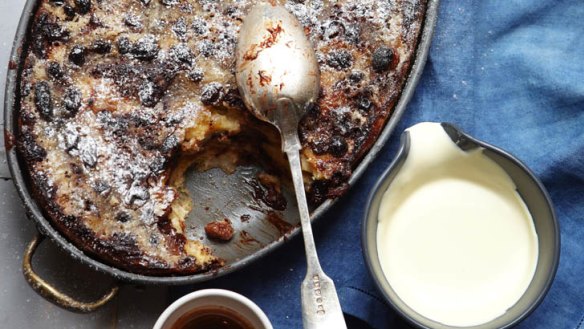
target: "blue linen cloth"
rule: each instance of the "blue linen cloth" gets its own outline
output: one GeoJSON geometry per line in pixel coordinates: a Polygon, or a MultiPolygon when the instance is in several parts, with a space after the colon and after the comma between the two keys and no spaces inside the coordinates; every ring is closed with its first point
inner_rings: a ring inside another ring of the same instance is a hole
{"type": "MultiPolygon", "coordinates": [[[[395,156],[401,132],[406,128],[421,121],[443,121],[452,122],[471,135],[509,151],[527,164],[542,181],[550,193],[560,222],[562,244],[560,265],[553,285],[541,306],[517,327],[522,328],[583,329],[584,316],[584,4],[579,0],[564,0],[466,1],[442,0],[434,38],[423,76],[403,118],[391,140],[355,186],[331,211],[314,225],[315,237],[323,269],[335,280],[344,312],[365,320],[374,328],[398,328],[406,326],[379,297],[364,263],[360,235],[365,202],[373,185],[395,156]]],[[[275,328],[301,328],[300,284],[305,274],[305,261],[302,240],[298,237],[277,251],[240,271],[204,284],[174,289],[175,297],[197,289],[214,287],[233,290],[253,299],[267,314],[275,328]]]]}

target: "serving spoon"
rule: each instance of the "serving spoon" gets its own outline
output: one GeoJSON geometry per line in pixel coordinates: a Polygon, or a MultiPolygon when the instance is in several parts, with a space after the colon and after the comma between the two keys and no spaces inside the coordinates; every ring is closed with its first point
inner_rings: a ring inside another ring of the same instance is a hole
{"type": "Polygon", "coordinates": [[[299,210],[307,260],[307,273],[301,287],[303,325],[305,329],[328,328],[342,329],[346,326],[334,283],[323,271],[320,265],[313,236],[305,193],[299,153],[301,146],[298,135],[298,125],[307,108],[317,100],[320,88],[320,74],[314,50],[298,20],[283,7],[272,2],[260,3],[251,8],[244,20],[239,36],[236,53],[236,78],[239,89],[247,108],[259,119],[270,123],[277,127],[282,137],[282,149],[287,155],[289,161],[299,210]]]}

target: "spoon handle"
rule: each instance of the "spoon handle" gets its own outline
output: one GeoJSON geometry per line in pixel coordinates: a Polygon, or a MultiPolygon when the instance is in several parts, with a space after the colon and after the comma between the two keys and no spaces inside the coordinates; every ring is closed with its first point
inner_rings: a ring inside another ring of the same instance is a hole
{"type": "Polygon", "coordinates": [[[320,265],[313,236],[306,199],[300,161],[299,152],[300,146],[297,133],[292,134],[284,134],[283,138],[288,140],[286,144],[290,145],[286,151],[290,164],[291,171],[299,209],[307,261],[307,274],[301,286],[301,294],[303,321],[303,325],[304,329],[330,328],[341,329],[346,328],[346,326],[334,283],[323,271],[320,265]],[[294,147],[295,144],[299,146],[294,147]]]}

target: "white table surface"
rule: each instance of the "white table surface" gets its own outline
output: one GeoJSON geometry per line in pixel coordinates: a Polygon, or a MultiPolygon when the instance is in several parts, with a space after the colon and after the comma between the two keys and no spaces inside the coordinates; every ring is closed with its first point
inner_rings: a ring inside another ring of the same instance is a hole
{"type": "MultiPolygon", "coordinates": [[[[169,287],[140,287],[125,285],[120,288],[119,295],[111,302],[96,312],[89,314],[77,314],[62,309],[46,301],[35,293],[24,280],[21,270],[22,255],[26,245],[36,235],[36,230],[32,222],[26,219],[21,201],[10,178],[10,174],[6,165],[3,134],[0,135],[0,327],[7,328],[151,328],[159,315],[169,303],[169,287]]],[[[60,250],[50,242],[45,241],[38,249],[33,263],[41,276],[69,294],[84,300],[91,300],[106,292],[112,283],[108,276],[91,271],[86,267],[71,260],[69,256],[60,250]]],[[[0,0],[0,104],[4,103],[5,77],[13,39],[25,0],[0,0]]],[[[0,115],[0,125],[4,127],[3,109],[0,115]]]]}

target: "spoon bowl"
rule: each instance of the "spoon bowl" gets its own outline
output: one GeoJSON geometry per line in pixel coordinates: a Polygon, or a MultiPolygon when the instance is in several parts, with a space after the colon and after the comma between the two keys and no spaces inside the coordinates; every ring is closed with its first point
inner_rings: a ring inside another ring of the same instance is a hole
{"type": "Polygon", "coordinates": [[[248,14],[241,29],[236,51],[236,76],[239,89],[245,103],[250,111],[261,120],[270,122],[278,127],[279,123],[275,115],[279,99],[292,99],[298,106],[294,108],[297,118],[301,118],[305,112],[305,108],[317,100],[319,93],[319,88],[320,75],[314,50],[298,20],[282,6],[274,6],[268,3],[255,5],[248,14]]]}
{"type": "Polygon", "coordinates": [[[282,136],[282,148],[288,158],[299,210],[307,260],[307,273],[301,287],[303,325],[305,329],[328,328],[342,329],[346,326],[334,283],[323,271],[319,263],[312,231],[306,198],[300,159],[301,146],[298,135],[298,124],[306,110],[317,98],[319,93],[319,69],[314,50],[298,20],[283,7],[270,3],[263,3],[252,7],[241,28],[237,47],[236,78],[240,92],[247,107],[258,119],[270,122],[278,128],[282,136]]]}

